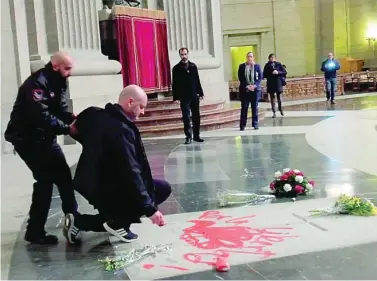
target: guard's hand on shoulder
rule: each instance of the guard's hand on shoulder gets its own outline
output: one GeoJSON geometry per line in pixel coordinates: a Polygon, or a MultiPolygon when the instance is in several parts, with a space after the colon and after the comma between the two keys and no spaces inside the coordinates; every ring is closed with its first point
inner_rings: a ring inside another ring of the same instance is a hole
{"type": "Polygon", "coordinates": [[[70,126],[70,130],[69,134],[72,136],[74,136],[78,134],[78,131],[76,127],[76,120],[72,122],[70,126]]]}

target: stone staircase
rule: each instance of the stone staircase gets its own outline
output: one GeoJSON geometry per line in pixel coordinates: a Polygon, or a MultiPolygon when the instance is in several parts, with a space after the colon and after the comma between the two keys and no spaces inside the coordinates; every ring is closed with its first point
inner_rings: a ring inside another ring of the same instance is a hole
{"type": "MultiPolygon", "coordinates": [[[[165,99],[163,100],[150,100],[144,114],[136,123],[143,137],[153,137],[173,135],[183,135],[183,125],[181,111],[179,105],[175,104],[171,99],[165,99]]],[[[238,128],[240,115],[240,105],[235,106],[235,104],[225,104],[225,101],[209,101],[205,100],[200,104],[201,122],[201,131],[207,131],[231,127],[238,128]]],[[[260,109],[259,118],[264,119],[264,110],[260,109]]]]}

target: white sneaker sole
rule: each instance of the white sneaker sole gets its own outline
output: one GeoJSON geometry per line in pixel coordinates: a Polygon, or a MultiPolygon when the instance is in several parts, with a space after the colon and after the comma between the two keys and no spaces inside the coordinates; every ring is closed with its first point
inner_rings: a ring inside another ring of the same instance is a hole
{"type": "Polygon", "coordinates": [[[107,232],[108,232],[122,241],[126,243],[130,243],[138,239],[127,239],[117,233],[116,231],[109,227],[107,223],[105,223],[107,222],[103,223],[103,226],[107,232]]]}
{"type": "Polygon", "coordinates": [[[64,228],[66,228],[66,235],[65,235],[69,242],[69,243],[74,244],[76,243],[71,239],[73,237],[71,236],[73,225],[74,227],[74,216],[71,214],[69,214],[65,217],[64,228]],[[70,224],[68,228],[66,223],[67,221],[68,218],[70,220],[70,224]]]}

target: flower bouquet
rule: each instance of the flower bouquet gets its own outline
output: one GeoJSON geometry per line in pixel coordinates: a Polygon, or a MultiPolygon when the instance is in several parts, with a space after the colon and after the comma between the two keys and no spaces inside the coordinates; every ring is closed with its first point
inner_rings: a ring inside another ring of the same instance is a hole
{"type": "Polygon", "coordinates": [[[360,216],[377,216],[377,207],[369,200],[365,198],[356,197],[356,196],[341,195],[336,201],[333,207],[319,209],[311,210],[310,213],[312,215],[323,215],[342,214],[360,216]]]}
{"type": "Polygon", "coordinates": [[[289,197],[294,198],[298,195],[305,195],[309,193],[313,190],[315,183],[314,181],[310,180],[300,171],[296,169],[291,169],[287,168],[282,171],[284,172],[276,171],[274,177],[275,179],[270,183],[269,190],[270,193],[275,195],[277,198],[282,197],[289,197]]]}
{"type": "Polygon", "coordinates": [[[103,264],[106,271],[115,271],[137,262],[149,257],[156,257],[157,254],[170,251],[172,248],[172,244],[159,245],[155,246],[147,244],[140,248],[133,249],[129,252],[118,253],[118,255],[113,257],[107,257],[103,259],[98,260],[103,264]]]}
{"type": "Polygon", "coordinates": [[[234,205],[251,205],[270,202],[273,199],[275,199],[275,196],[271,195],[259,195],[254,193],[250,193],[242,191],[228,190],[224,190],[226,191],[220,191],[217,193],[217,197],[218,201],[220,207],[224,207],[234,205]]]}

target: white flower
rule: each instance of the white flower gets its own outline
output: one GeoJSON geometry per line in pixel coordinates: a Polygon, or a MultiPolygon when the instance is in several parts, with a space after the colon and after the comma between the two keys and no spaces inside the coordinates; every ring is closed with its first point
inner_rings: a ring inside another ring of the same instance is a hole
{"type": "Polygon", "coordinates": [[[285,168],[283,171],[283,173],[286,173],[290,171],[290,168],[285,168]]]}
{"type": "Polygon", "coordinates": [[[303,176],[296,176],[295,178],[296,182],[301,183],[302,183],[304,179],[303,176]]]}
{"type": "Polygon", "coordinates": [[[282,174],[280,171],[276,171],[278,172],[275,172],[274,176],[276,177],[274,178],[279,178],[282,174]]]}
{"type": "Polygon", "coordinates": [[[283,189],[287,192],[291,191],[292,190],[292,186],[289,184],[285,184],[283,187],[283,189]]]}
{"type": "Polygon", "coordinates": [[[310,192],[313,188],[312,184],[308,183],[306,186],[306,187],[310,192]]]}
{"type": "Polygon", "coordinates": [[[301,172],[297,169],[292,170],[297,174],[298,173],[299,173],[301,172]]]}

